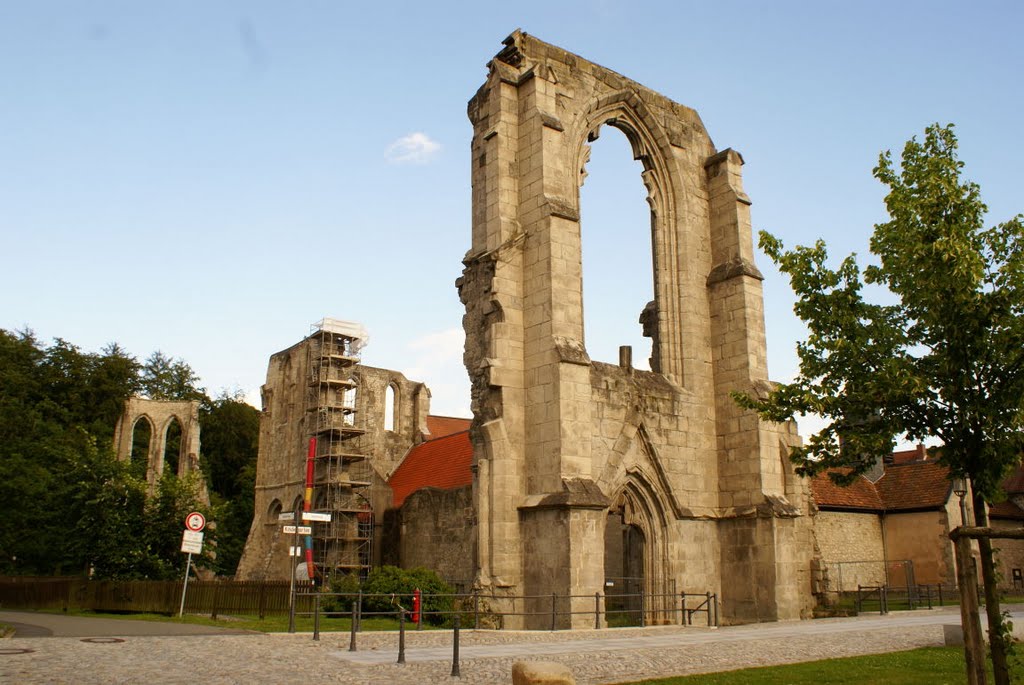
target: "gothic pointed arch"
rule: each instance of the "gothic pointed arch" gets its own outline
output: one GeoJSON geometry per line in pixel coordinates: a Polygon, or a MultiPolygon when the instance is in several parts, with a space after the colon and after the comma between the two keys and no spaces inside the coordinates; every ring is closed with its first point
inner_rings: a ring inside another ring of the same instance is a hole
{"type": "Polygon", "coordinates": [[[576,175],[575,212],[579,217],[580,196],[579,189],[587,178],[586,166],[591,154],[590,146],[600,135],[602,126],[611,126],[622,132],[630,143],[634,159],[642,163],[641,179],[647,190],[647,200],[651,213],[651,249],[654,266],[653,273],[654,296],[652,314],[655,368],[651,369],[669,375],[683,382],[685,378],[682,349],[683,326],[680,284],[668,275],[680,273],[681,255],[679,236],[676,229],[681,210],[685,212],[686,195],[681,171],[667,130],[650,111],[638,93],[630,89],[623,89],[593,99],[580,113],[570,128],[573,132],[571,147],[576,175]]]}

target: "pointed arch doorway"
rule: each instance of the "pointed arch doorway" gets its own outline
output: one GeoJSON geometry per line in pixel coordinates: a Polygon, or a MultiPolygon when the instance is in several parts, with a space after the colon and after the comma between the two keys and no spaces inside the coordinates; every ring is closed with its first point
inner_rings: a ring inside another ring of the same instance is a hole
{"type": "Polygon", "coordinates": [[[605,528],[605,588],[607,619],[610,626],[671,624],[676,607],[675,575],[671,572],[667,539],[668,517],[661,500],[640,469],[627,469],[625,482],[609,508],[605,528]]]}

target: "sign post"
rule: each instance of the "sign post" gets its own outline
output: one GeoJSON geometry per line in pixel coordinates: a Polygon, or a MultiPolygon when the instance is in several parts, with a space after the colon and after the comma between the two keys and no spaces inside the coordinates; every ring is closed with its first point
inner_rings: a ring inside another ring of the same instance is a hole
{"type": "Polygon", "coordinates": [[[186,528],[183,532],[181,551],[188,553],[185,571],[182,596],[179,611],[179,617],[183,616],[189,573],[192,563],[192,553],[202,553],[203,536],[202,530],[206,527],[206,520],[203,514],[199,512],[191,512],[185,519],[186,528]]]}

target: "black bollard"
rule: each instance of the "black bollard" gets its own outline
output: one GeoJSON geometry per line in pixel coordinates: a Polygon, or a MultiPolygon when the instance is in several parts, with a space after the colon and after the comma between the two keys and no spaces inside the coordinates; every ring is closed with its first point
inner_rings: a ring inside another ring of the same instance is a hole
{"type": "Polygon", "coordinates": [[[314,597],[314,624],[313,641],[320,641],[320,594],[318,591],[314,597]]]}
{"type": "Polygon", "coordinates": [[[459,648],[460,614],[456,614],[454,618],[453,645],[453,661],[451,675],[453,677],[460,677],[459,648]]]}
{"type": "Polygon", "coordinates": [[[399,609],[399,650],[397,662],[399,664],[405,664],[405,609],[399,609]]]}
{"type": "Polygon", "coordinates": [[[353,652],[357,651],[356,640],[356,613],[357,605],[356,601],[352,601],[352,611],[350,625],[350,642],[349,651],[353,652]]]}

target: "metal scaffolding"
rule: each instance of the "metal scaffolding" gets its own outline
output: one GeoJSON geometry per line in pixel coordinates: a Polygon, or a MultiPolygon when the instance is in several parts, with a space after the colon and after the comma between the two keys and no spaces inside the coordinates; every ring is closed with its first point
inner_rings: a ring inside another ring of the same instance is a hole
{"type": "Polygon", "coordinates": [[[355,573],[363,577],[370,571],[373,528],[373,512],[366,493],[372,472],[367,457],[360,449],[360,437],[364,432],[357,417],[355,370],[360,360],[360,352],[368,337],[361,325],[333,319],[324,319],[312,326],[308,348],[309,387],[307,408],[310,413],[311,437],[316,438],[312,507],[314,512],[330,515],[330,521],[312,522],[315,566],[326,576],[355,573]]]}

